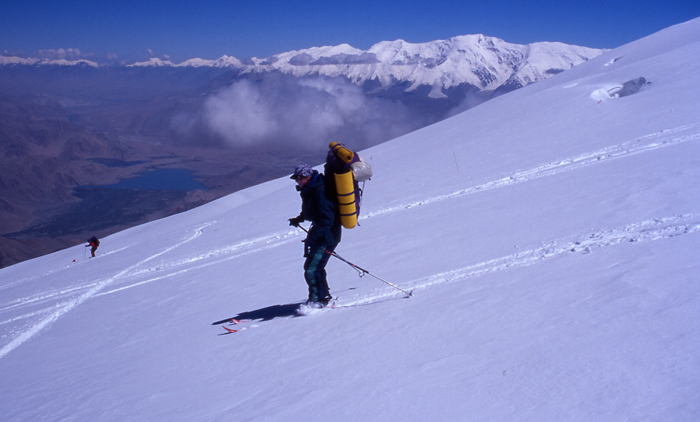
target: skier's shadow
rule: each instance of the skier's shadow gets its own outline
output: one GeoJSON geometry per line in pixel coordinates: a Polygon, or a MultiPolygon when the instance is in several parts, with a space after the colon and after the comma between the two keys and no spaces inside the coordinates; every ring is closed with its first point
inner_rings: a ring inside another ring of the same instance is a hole
{"type": "Polygon", "coordinates": [[[296,303],[281,305],[275,305],[251,311],[239,313],[235,316],[219,321],[212,323],[212,325],[218,325],[231,322],[233,319],[238,320],[253,320],[268,321],[277,318],[295,317],[299,315],[299,310],[303,302],[296,303]]]}

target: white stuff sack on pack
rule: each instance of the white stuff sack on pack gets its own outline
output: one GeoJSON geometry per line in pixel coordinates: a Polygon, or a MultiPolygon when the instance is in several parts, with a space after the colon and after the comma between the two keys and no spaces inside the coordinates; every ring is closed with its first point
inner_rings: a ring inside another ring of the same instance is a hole
{"type": "Polygon", "coordinates": [[[351,164],[351,169],[353,173],[355,181],[360,182],[364,182],[370,179],[373,175],[372,169],[371,165],[363,160],[359,154],[355,153],[359,160],[351,164]]]}

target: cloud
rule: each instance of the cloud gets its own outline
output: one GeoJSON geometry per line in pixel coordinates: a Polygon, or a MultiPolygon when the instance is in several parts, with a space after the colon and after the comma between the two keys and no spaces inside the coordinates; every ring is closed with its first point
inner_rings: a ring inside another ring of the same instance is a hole
{"type": "Polygon", "coordinates": [[[204,139],[216,138],[233,147],[249,148],[260,146],[284,146],[294,149],[310,149],[325,148],[330,141],[344,142],[356,150],[383,142],[421,127],[427,123],[399,102],[369,97],[360,87],[340,78],[310,77],[299,78],[280,74],[267,74],[259,80],[241,79],[208,98],[199,116],[182,114],[173,119],[173,128],[177,133],[191,138],[196,134],[204,139]]]}
{"type": "Polygon", "coordinates": [[[73,61],[82,59],[86,59],[94,57],[94,53],[82,53],[79,49],[67,48],[69,49],[58,48],[60,49],[39,50],[38,53],[39,58],[43,58],[53,60],[66,60],[73,61]]]}

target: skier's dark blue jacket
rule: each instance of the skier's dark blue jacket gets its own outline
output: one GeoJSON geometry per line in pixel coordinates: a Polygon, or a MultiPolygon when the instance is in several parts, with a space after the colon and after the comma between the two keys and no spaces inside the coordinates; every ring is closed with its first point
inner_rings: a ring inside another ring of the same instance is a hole
{"type": "Polygon", "coordinates": [[[325,247],[338,244],[340,242],[342,229],[336,203],[327,197],[326,192],[324,175],[315,171],[312,179],[305,187],[300,189],[300,193],[302,200],[302,210],[300,215],[304,220],[312,222],[312,226],[307,239],[308,246],[316,246],[325,247]]]}

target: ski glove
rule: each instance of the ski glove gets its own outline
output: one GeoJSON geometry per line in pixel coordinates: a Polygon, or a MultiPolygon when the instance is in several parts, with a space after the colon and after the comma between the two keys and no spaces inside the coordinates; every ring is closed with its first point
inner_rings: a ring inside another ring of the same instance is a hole
{"type": "Polygon", "coordinates": [[[297,216],[299,217],[291,218],[290,217],[289,222],[290,226],[299,227],[300,225],[304,220],[301,216],[297,216]]]}

